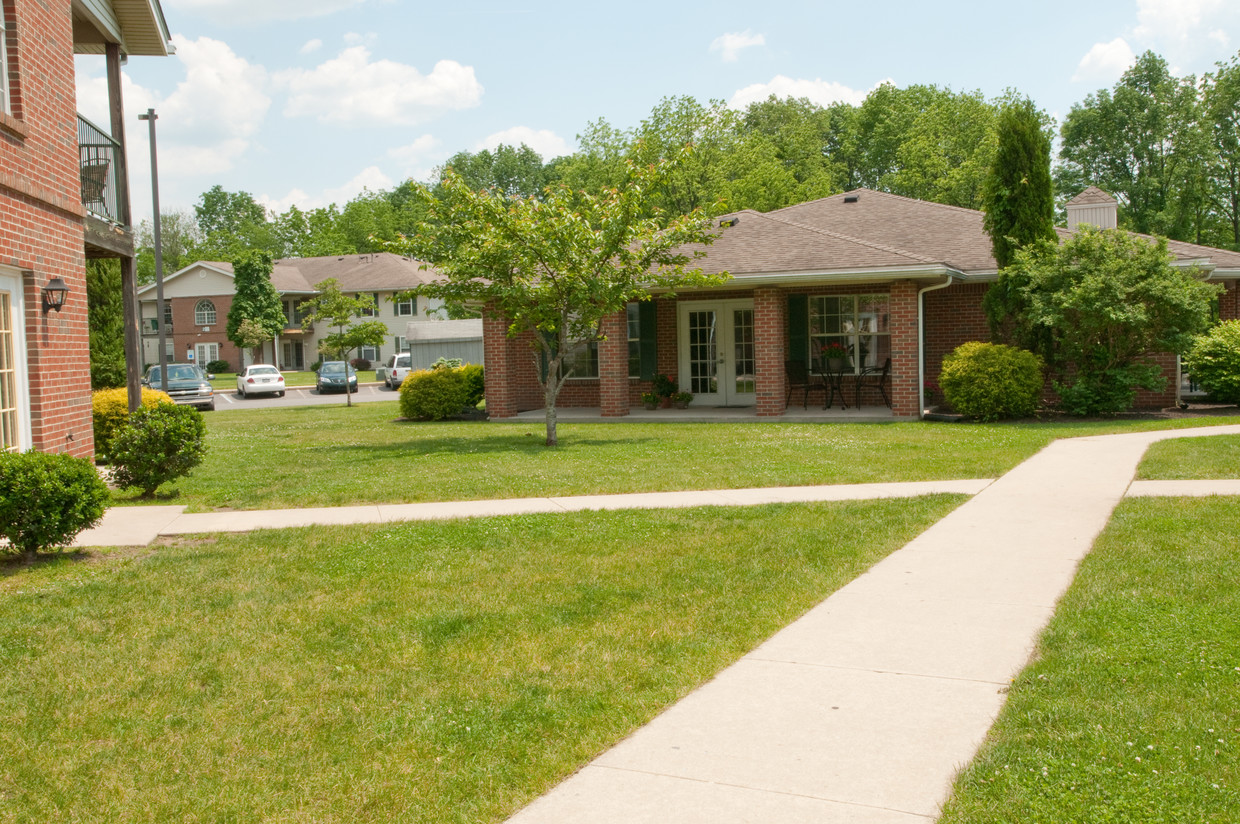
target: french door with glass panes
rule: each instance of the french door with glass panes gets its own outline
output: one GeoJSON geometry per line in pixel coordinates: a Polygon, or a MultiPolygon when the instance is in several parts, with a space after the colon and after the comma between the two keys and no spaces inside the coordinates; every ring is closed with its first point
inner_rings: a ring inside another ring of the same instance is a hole
{"type": "Polygon", "coordinates": [[[694,394],[694,404],[708,406],[751,406],[755,404],[755,380],[754,309],[752,299],[717,301],[682,301],[678,306],[679,361],[678,380],[679,389],[694,394]]]}

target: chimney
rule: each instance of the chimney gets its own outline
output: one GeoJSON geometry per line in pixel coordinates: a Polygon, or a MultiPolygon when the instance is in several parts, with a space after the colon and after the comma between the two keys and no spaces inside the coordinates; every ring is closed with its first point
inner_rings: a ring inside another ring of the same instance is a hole
{"type": "Polygon", "coordinates": [[[1078,226],[1084,224],[1094,226],[1101,229],[1117,229],[1117,201],[1105,192],[1093,186],[1089,186],[1066,203],[1067,223],[1068,231],[1075,231],[1078,226]]]}

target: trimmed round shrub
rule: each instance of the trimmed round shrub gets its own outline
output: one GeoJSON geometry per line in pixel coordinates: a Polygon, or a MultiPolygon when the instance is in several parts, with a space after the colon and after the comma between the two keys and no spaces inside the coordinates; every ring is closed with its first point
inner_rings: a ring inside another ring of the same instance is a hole
{"type": "Polygon", "coordinates": [[[992,421],[1007,418],[1027,417],[1036,411],[1043,388],[1042,365],[1040,359],[1030,352],[1006,345],[977,342],[968,342],[960,346],[944,358],[939,383],[947,401],[957,412],[980,421],[992,421]]]}
{"type": "Polygon", "coordinates": [[[400,409],[403,417],[416,420],[439,420],[460,415],[468,398],[468,389],[460,369],[435,368],[428,370],[420,370],[409,373],[400,386],[400,409]]]}
{"type": "Polygon", "coordinates": [[[458,370],[466,386],[467,393],[465,402],[465,406],[475,409],[484,396],[484,367],[480,364],[466,364],[458,370]]]}
{"type": "Polygon", "coordinates": [[[102,518],[109,496],[107,488],[88,459],[37,452],[15,453],[0,451],[0,535],[8,539],[11,551],[20,551],[32,557],[40,550],[64,547],[82,530],[94,526],[102,518]]]}
{"type": "Polygon", "coordinates": [[[362,371],[368,371],[373,367],[370,359],[358,357],[351,360],[350,363],[355,370],[362,371]]]}
{"type": "Polygon", "coordinates": [[[160,485],[186,475],[200,463],[205,453],[206,426],[201,413],[191,407],[164,404],[151,408],[140,408],[130,416],[128,425],[117,434],[113,447],[113,480],[121,488],[139,488],[145,498],[152,496],[160,485]]]}
{"type": "Polygon", "coordinates": [[[1207,391],[1211,399],[1226,403],[1240,403],[1240,320],[1232,320],[1217,324],[1207,332],[1195,338],[1194,344],[1183,360],[1183,366],[1190,376],[1207,391]]]}
{"type": "MultiPolygon", "coordinates": [[[[127,388],[98,390],[92,394],[92,414],[96,460],[101,463],[109,463],[111,459],[111,447],[117,431],[127,423],[129,415],[127,388]]],[[[141,406],[151,408],[163,403],[172,404],[172,398],[162,391],[143,387],[141,391],[141,406]]]]}
{"type": "Polygon", "coordinates": [[[229,362],[222,360],[214,360],[208,362],[205,367],[205,371],[209,373],[228,373],[233,371],[230,366],[229,362]]]}

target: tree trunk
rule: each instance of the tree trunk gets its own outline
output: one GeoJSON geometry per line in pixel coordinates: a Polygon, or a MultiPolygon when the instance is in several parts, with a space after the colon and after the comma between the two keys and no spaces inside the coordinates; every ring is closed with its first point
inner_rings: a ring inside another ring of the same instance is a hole
{"type": "Polygon", "coordinates": [[[557,393],[554,388],[555,378],[549,374],[545,385],[546,431],[545,446],[558,446],[558,441],[556,428],[557,424],[557,418],[555,405],[557,393]]]}

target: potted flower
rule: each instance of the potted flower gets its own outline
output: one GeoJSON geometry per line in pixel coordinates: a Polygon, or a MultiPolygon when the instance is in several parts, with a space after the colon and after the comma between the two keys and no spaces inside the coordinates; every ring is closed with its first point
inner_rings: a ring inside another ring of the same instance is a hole
{"type": "Polygon", "coordinates": [[[827,367],[827,371],[838,372],[842,370],[845,362],[849,355],[849,351],[846,346],[836,341],[831,341],[821,347],[820,351],[820,355],[827,367]]]}
{"type": "Polygon", "coordinates": [[[677,391],[677,384],[673,381],[665,374],[660,374],[655,377],[652,386],[652,392],[661,399],[662,404],[665,408],[670,405],[670,399],[677,391]]]}
{"type": "Polygon", "coordinates": [[[641,394],[641,402],[646,410],[653,410],[658,407],[660,400],[659,396],[653,392],[646,392],[641,394]]]}
{"type": "Polygon", "coordinates": [[[693,394],[682,391],[674,393],[671,397],[672,405],[678,409],[686,409],[691,401],[693,400],[693,394]]]}

